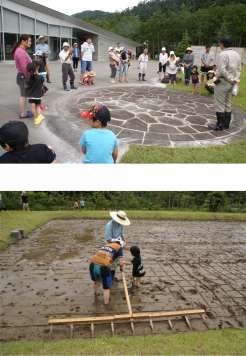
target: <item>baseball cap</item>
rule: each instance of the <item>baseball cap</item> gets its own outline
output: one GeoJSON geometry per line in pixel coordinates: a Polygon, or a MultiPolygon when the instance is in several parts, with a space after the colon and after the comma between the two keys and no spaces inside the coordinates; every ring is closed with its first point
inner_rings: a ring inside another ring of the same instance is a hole
{"type": "Polygon", "coordinates": [[[102,122],[106,122],[111,120],[111,116],[109,111],[108,108],[103,105],[95,105],[97,106],[93,106],[89,111],[84,111],[80,113],[82,117],[87,118],[94,118],[102,122]]]}
{"type": "Polygon", "coordinates": [[[25,123],[20,121],[9,121],[3,125],[0,129],[0,140],[8,144],[26,141],[28,141],[28,129],[25,123]]]}

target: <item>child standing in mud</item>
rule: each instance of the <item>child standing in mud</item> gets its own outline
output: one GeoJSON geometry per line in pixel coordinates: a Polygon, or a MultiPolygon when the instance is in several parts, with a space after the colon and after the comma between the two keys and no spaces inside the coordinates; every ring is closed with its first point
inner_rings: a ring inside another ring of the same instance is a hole
{"type": "Polygon", "coordinates": [[[141,279],[146,273],[141,262],[140,251],[140,249],[136,246],[134,246],[130,248],[131,255],[134,257],[132,261],[130,262],[123,261],[123,264],[127,265],[131,265],[133,266],[131,279],[133,287],[134,285],[135,287],[135,281],[138,288],[140,287],[140,281],[141,279]],[[135,280],[136,277],[136,282],[135,280]]]}

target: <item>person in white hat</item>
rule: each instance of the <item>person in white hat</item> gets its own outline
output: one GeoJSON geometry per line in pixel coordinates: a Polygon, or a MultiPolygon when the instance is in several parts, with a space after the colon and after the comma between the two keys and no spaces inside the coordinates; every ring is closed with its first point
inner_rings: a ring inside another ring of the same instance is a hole
{"type": "Polygon", "coordinates": [[[168,57],[167,53],[166,52],[166,48],[164,47],[163,46],[162,51],[159,56],[159,80],[161,80],[161,73],[163,69],[163,78],[165,77],[166,71],[166,64],[168,57]]]}
{"type": "Polygon", "coordinates": [[[113,47],[109,47],[109,65],[111,69],[111,73],[110,80],[109,82],[113,84],[116,83],[114,79],[116,75],[117,69],[117,64],[118,64],[120,60],[119,59],[114,53],[114,49],[113,47]]]}
{"type": "Polygon", "coordinates": [[[77,89],[77,88],[74,84],[75,77],[71,64],[72,62],[70,58],[72,55],[73,48],[72,46],[69,50],[69,44],[66,42],[64,42],[62,48],[64,49],[59,53],[59,57],[61,61],[62,65],[62,77],[63,87],[65,91],[69,91],[69,90],[66,83],[67,83],[68,75],[70,78],[70,88],[73,89],[77,89]]]}
{"type": "MultiPolygon", "coordinates": [[[[35,52],[40,51],[45,55],[46,63],[48,66],[49,62],[49,56],[51,52],[48,44],[45,44],[45,43],[48,39],[48,37],[42,36],[43,35],[39,36],[37,40],[36,41],[37,44],[35,48],[35,52]]],[[[51,83],[49,78],[48,71],[47,73],[47,82],[50,83],[51,83]]]]}
{"type": "MultiPolygon", "coordinates": [[[[126,215],[127,214],[123,211],[118,211],[120,212],[110,212],[110,216],[112,217],[112,220],[106,224],[105,231],[105,244],[107,244],[116,241],[120,242],[120,243],[123,248],[126,246],[126,242],[123,229],[123,226],[129,226],[130,222],[126,215]]],[[[117,258],[110,265],[112,279],[114,277],[116,269],[117,269],[119,263],[117,258]]]]}
{"type": "Polygon", "coordinates": [[[145,78],[147,68],[148,56],[148,50],[147,48],[145,49],[144,50],[143,54],[140,55],[138,60],[139,64],[139,81],[141,81],[141,74],[142,76],[142,81],[146,81],[145,78]]]}

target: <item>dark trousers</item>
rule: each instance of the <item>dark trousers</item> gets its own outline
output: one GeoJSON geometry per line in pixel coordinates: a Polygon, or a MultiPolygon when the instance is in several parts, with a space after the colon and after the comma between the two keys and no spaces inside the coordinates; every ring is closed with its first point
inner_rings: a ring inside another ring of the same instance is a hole
{"type": "Polygon", "coordinates": [[[214,86],[209,86],[206,84],[205,86],[206,90],[210,92],[210,93],[214,93],[214,86]]]}
{"type": "Polygon", "coordinates": [[[78,62],[79,58],[74,57],[72,58],[73,60],[73,69],[77,69],[78,65],[78,62]]]}
{"type": "Polygon", "coordinates": [[[117,68],[114,68],[114,65],[110,64],[111,71],[111,75],[110,78],[115,78],[117,70],[117,68]]]}
{"type": "Polygon", "coordinates": [[[190,80],[190,76],[192,71],[192,66],[191,66],[187,69],[184,65],[184,69],[185,79],[190,80]]]}
{"type": "Polygon", "coordinates": [[[70,77],[70,81],[74,82],[75,77],[71,64],[65,63],[63,63],[62,66],[62,79],[63,85],[66,85],[67,79],[68,81],[68,76],[70,77]]]}

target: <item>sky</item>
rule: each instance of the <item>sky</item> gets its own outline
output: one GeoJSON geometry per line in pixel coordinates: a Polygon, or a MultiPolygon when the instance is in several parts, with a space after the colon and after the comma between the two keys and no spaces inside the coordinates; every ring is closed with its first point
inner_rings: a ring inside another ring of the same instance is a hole
{"type": "Polygon", "coordinates": [[[88,10],[99,10],[109,12],[121,11],[129,7],[133,7],[133,6],[137,5],[140,0],[126,0],[122,1],[114,0],[97,0],[83,1],[71,0],[67,1],[55,0],[52,1],[48,0],[40,0],[36,1],[33,1],[41,5],[48,7],[52,9],[63,13],[69,15],[88,10]]]}

